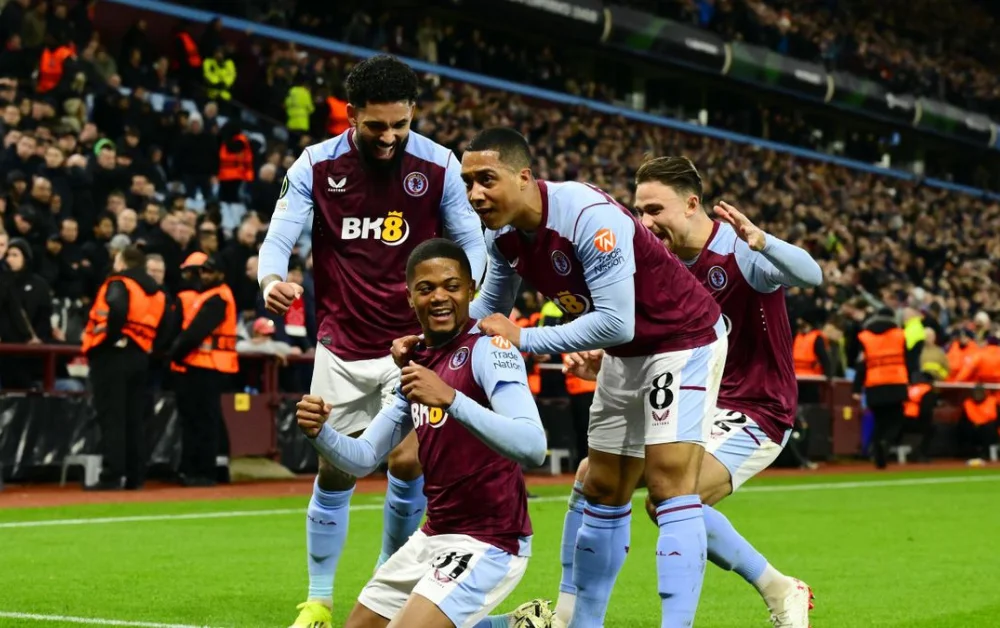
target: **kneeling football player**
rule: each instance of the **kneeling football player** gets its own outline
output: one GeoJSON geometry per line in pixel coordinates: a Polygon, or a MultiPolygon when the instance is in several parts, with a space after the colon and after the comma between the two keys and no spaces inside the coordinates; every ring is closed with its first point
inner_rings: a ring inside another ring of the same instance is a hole
{"type": "Polygon", "coordinates": [[[475,627],[514,590],[526,570],[532,534],[521,464],[539,466],[546,455],[546,439],[535,403],[528,387],[521,354],[504,338],[480,336],[468,314],[475,287],[466,253],[450,240],[436,239],[421,243],[410,256],[406,270],[408,297],[425,336],[404,368],[394,403],[382,410],[357,440],[337,433],[325,424],[330,400],[308,395],[298,404],[297,422],[321,455],[338,468],[359,478],[368,475],[411,430],[416,431],[427,499],[427,522],[378,570],[362,591],[345,627],[349,628],[420,627],[424,628],[475,627]]]}

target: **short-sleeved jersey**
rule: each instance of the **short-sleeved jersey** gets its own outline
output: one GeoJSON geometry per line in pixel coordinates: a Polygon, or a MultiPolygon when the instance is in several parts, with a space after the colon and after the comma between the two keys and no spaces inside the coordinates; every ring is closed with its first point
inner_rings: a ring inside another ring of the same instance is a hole
{"type": "Polygon", "coordinates": [[[606,348],[608,355],[630,357],[690,349],[708,344],[716,339],[714,327],[720,315],[719,307],[707,292],[669,251],[623,207],[598,188],[578,182],[558,183],[539,181],[542,203],[542,223],[534,234],[525,234],[510,226],[486,234],[488,252],[505,260],[511,269],[554,302],[570,317],[582,316],[592,310],[592,291],[625,280],[635,281],[635,332],[632,341],[619,346],[606,348]]]}
{"type": "MultiPolygon", "coordinates": [[[[521,555],[526,551],[520,542],[533,533],[527,509],[527,494],[523,474],[519,464],[494,451],[444,410],[412,403],[410,410],[419,445],[419,457],[424,473],[424,492],[428,501],[426,522],[422,530],[427,534],[465,534],[516,555],[521,555]]],[[[414,356],[416,362],[436,372],[446,384],[489,409],[489,396],[502,382],[516,382],[527,386],[525,367],[519,352],[501,337],[491,338],[470,331],[474,322],[449,344],[433,348],[418,348],[414,356]]]]}
{"type": "Polygon", "coordinates": [[[781,443],[785,432],[794,424],[797,395],[797,387],[792,356],[792,336],[788,318],[783,287],[768,280],[765,268],[772,266],[762,255],[751,250],[746,242],[739,238],[730,225],[716,222],[709,241],[696,260],[690,264],[689,269],[721,306],[728,332],[729,349],[718,400],[719,408],[742,412],[751,417],[773,441],[781,443]]]}
{"type": "Polygon", "coordinates": [[[405,266],[410,253],[422,241],[441,236],[461,222],[465,228],[479,229],[479,219],[469,207],[459,163],[451,151],[414,132],[410,132],[400,163],[394,168],[371,167],[355,143],[353,129],[306,149],[289,170],[278,200],[273,220],[303,223],[313,214],[312,242],[319,341],[344,361],[385,357],[394,338],[420,332],[405,294],[405,266]]]}

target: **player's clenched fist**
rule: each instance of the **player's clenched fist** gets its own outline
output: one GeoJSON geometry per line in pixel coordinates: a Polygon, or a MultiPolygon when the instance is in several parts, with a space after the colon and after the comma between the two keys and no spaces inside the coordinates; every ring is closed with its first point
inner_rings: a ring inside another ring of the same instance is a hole
{"type": "Polygon", "coordinates": [[[392,344],[391,354],[395,363],[398,367],[403,368],[409,363],[412,352],[416,346],[420,341],[420,337],[415,335],[409,335],[394,340],[392,344]]]}
{"type": "Polygon", "coordinates": [[[520,348],[520,341],[521,329],[512,321],[508,317],[501,314],[491,314],[479,322],[479,328],[484,335],[491,336],[500,336],[505,338],[511,342],[516,347],[520,348]]]}
{"type": "Polygon", "coordinates": [[[563,372],[570,374],[585,380],[596,381],[604,354],[603,350],[574,352],[565,354],[563,358],[563,372]]]}
{"type": "Polygon", "coordinates": [[[296,405],[297,409],[296,416],[298,425],[303,433],[309,438],[316,438],[328,418],[331,406],[325,402],[321,397],[313,395],[306,395],[296,405]]]}
{"type": "Polygon", "coordinates": [[[302,296],[304,290],[302,286],[296,283],[277,281],[266,285],[263,292],[266,309],[273,314],[284,315],[295,300],[302,296]]]}
{"type": "Polygon", "coordinates": [[[433,371],[415,363],[411,362],[402,369],[401,380],[401,387],[403,393],[409,401],[421,404],[428,407],[447,408],[454,402],[456,395],[455,390],[447,384],[433,371]]]}

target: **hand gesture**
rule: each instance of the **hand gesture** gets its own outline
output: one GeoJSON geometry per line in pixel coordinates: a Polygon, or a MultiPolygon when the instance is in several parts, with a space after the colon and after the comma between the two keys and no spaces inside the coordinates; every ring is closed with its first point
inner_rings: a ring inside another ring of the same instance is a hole
{"type": "Polygon", "coordinates": [[[396,365],[400,368],[404,368],[410,361],[410,356],[415,347],[420,341],[420,337],[415,335],[409,335],[394,340],[391,349],[391,354],[396,365]]]}
{"type": "Polygon", "coordinates": [[[573,375],[583,380],[596,381],[604,354],[604,350],[593,350],[565,354],[563,360],[563,372],[573,375]]]}
{"type": "Polygon", "coordinates": [[[509,341],[516,347],[520,348],[520,341],[521,329],[512,321],[507,317],[501,314],[491,314],[479,322],[479,328],[484,335],[491,336],[500,336],[505,338],[509,341]]]}
{"type": "Polygon", "coordinates": [[[766,234],[752,223],[747,217],[734,207],[723,200],[722,202],[714,207],[713,211],[721,220],[731,225],[739,237],[748,243],[751,249],[758,252],[762,250],[766,244],[766,234]]]}
{"type": "Polygon", "coordinates": [[[408,365],[402,369],[401,384],[403,393],[409,401],[419,403],[428,407],[447,408],[455,401],[456,391],[448,385],[433,371],[411,361],[408,365]]]}
{"type": "Polygon", "coordinates": [[[316,438],[326,421],[331,410],[331,406],[325,402],[321,397],[313,395],[306,395],[296,405],[297,409],[296,416],[300,430],[310,439],[316,438]]]}
{"type": "Polygon", "coordinates": [[[270,312],[277,315],[284,315],[295,300],[302,296],[304,290],[301,285],[294,283],[278,281],[268,285],[268,294],[265,303],[266,309],[270,312]]]}

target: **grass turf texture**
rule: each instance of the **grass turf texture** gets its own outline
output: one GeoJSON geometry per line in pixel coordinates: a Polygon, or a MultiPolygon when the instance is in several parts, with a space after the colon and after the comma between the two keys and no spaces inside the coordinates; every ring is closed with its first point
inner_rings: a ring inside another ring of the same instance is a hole
{"type": "MultiPolygon", "coordinates": [[[[281,627],[289,625],[306,590],[303,514],[307,498],[292,498],[81,506],[0,511],[0,613],[22,613],[227,627],[281,627]],[[258,510],[295,510],[254,516],[154,520],[13,528],[4,523],[102,517],[140,517],[258,510]]],[[[818,604],[813,621],[814,628],[871,627],[944,628],[997,626],[1000,605],[995,586],[1000,579],[1000,537],[995,533],[1000,526],[1000,473],[986,469],[949,472],[760,479],[723,503],[720,509],[778,568],[813,585],[818,604]]],[[[658,627],[659,613],[654,556],[657,529],[646,518],[640,498],[635,501],[631,552],[615,587],[606,626],[658,627]]],[[[560,571],[558,552],[568,486],[535,489],[548,500],[531,502],[531,513],[535,531],[534,554],[523,582],[502,609],[507,610],[534,596],[556,597],[560,571]]],[[[379,551],[382,520],[379,495],[358,495],[335,585],[335,625],[341,625],[371,571],[379,551]]],[[[709,564],[696,624],[699,628],[767,627],[767,612],[756,592],[739,577],[709,564]]],[[[0,615],[0,626],[14,628],[80,624],[20,619],[0,615]]]]}

